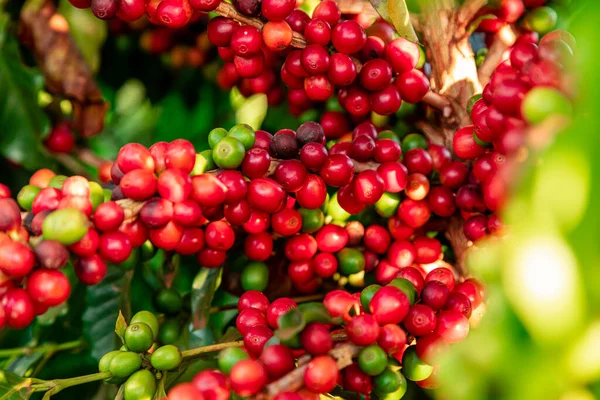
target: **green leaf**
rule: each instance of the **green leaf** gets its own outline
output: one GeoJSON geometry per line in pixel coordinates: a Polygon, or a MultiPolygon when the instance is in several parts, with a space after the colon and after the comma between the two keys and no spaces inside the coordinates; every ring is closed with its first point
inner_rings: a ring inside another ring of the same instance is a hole
{"type": "Polygon", "coordinates": [[[290,340],[299,334],[303,330],[306,325],[303,314],[298,308],[294,308],[279,318],[279,324],[280,328],[275,332],[275,336],[284,341],[290,340]]]}
{"type": "Polygon", "coordinates": [[[208,327],[211,305],[216,290],[220,284],[221,280],[222,268],[201,268],[194,280],[192,284],[191,300],[192,316],[192,333],[190,337],[190,347],[196,347],[192,344],[197,341],[204,342],[207,334],[203,330],[208,327]]]}
{"type": "Polygon", "coordinates": [[[31,378],[23,378],[11,372],[0,370],[0,400],[24,400],[29,399],[33,391],[31,386],[33,381],[31,378]]]}
{"type": "Polygon", "coordinates": [[[124,343],[124,336],[128,325],[121,311],[119,311],[117,319],[115,325],[115,332],[124,343]]]}
{"type": "Polygon", "coordinates": [[[382,18],[393,25],[399,35],[404,38],[412,42],[418,42],[418,39],[410,19],[410,15],[405,0],[370,0],[370,2],[382,18]]]}
{"type": "Polygon", "coordinates": [[[100,51],[107,37],[107,26],[106,22],[95,17],[90,9],[81,9],[74,7],[66,0],[61,0],[59,5],[58,12],[63,15],[69,24],[69,28],[70,34],[81,52],[84,58],[93,71],[97,71],[100,65],[100,51]]]}
{"type": "Polygon", "coordinates": [[[267,98],[265,94],[254,94],[245,100],[242,104],[236,111],[236,124],[249,124],[254,130],[259,130],[266,116],[268,108],[267,98]]]}
{"type": "Polygon", "coordinates": [[[91,354],[97,361],[105,354],[110,351],[114,350],[120,346],[117,336],[114,334],[115,324],[121,309],[129,309],[129,300],[127,292],[133,275],[128,270],[128,273],[124,273],[114,266],[111,266],[105,278],[100,284],[88,287],[86,291],[86,309],[82,317],[83,321],[83,332],[85,337],[91,348],[91,354]]]}
{"type": "MultiPolygon", "coordinates": [[[[237,309],[233,309],[212,313],[210,314],[209,325],[212,329],[216,337],[221,337],[225,328],[238,314],[237,309]]],[[[212,306],[218,307],[223,306],[236,306],[239,299],[239,297],[233,295],[228,292],[219,289],[215,294],[212,306]]]]}
{"type": "Polygon", "coordinates": [[[313,302],[303,303],[298,306],[298,310],[302,313],[303,318],[306,324],[313,322],[330,323],[332,322],[332,318],[323,303],[313,302]]]}
{"type": "Polygon", "coordinates": [[[178,137],[188,139],[191,132],[188,128],[189,116],[189,111],[188,111],[180,93],[175,92],[171,92],[161,100],[160,105],[162,112],[156,124],[155,137],[154,136],[155,141],[171,141],[174,137],[178,137]]]}
{"type": "Polygon", "coordinates": [[[23,165],[27,169],[52,168],[55,164],[42,145],[40,139],[42,135],[49,127],[49,120],[38,104],[38,93],[43,86],[43,77],[38,71],[27,67],[22,63],[17,40],[8,33],[9,16],[0,12],[0,154],[15,163],[23,165]]]}

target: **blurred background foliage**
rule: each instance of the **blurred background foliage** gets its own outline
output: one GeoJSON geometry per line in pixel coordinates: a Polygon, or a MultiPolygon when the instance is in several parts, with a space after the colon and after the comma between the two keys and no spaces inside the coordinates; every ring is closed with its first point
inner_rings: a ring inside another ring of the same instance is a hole
{"type": "MultiPolygon", "coordinates": [[[[489,307],[481,325],[447,357],[442,378],[449,382],[434,394],[440,399],[542,399],[577,400],[600,399],[600,197],[600,77],[597,70],[600,62],[600,45],[597,32],[600,19],[600,2],[561,0],[558,7],[560,28],[571,30],[577,40],[578,95],[572,124],[558,135],[550,147],[539,153],[532,152],[521,176],[513,177],[520,182],[505,215],[511,233],[500,241],[489,242],[473,250],[468,261],[471,273],[486,282],[489,307]]],[[[201,68],[171,69],[166,61],[141,51],[136,35],[109,35],[107,24],[93,17],[89,10],[77,10],[62,0],[60,6],[86,59],[98,74],[97,79],[111,107],[104,132],[97,137],[80,142],[105,159],[113,159],[121,145],[130,142],[150,143],[186,137],[200,150],[207,148],[206,137],[211,128],[245,122],[272,132],[284,127],[295,129],[303,118],[318,119],[318,114],[294,118],[282,108],[269,108],[263,95],[244,99],[237,92],[225,93],[213,82],[217,67],[214,60],[201,68]]],[[[15,25],[0,10],[0,151],[5,158],[0,161],[1,181],[16,189],[26,181],[32,170],[41,167],[66,168],[49,156],[40,142],[51,123],[37,104],[47,107],[55,105],[40,89],[43,83],[40,72],[22,64],[33,65],[31,57],[17,47],[15,25]]],[[[96,354],[104,354],[102,338],[112,333],[115,315],[124,299],[130,298],[132,311],[154,307],[142,294],[152,289],[152,279],[131,281],[131,274],[113,270],[104,284],[87,291],[79,285],[72,296],[86,301],[72,302],[69,310],[57,310],[56,320],[40,321],[25,330],[0,337],[3,348],[76,339],[83,333],[95,345],[84,354],[59,354],[52,358],[39,376],[57,378],[92,372],[96,370],[96,354]]],[[[209,325],[215,329],[192,333],[196,345],[213,341],[235,313],[213,313],[209,325]]],[[[208,307],[201,296],[219,277],[199,275],[193,282],[194,302],[202,313],[208,307]]],[[[22,375],[39,360],[36,354],[5,360],[3,367],[22,375]]],[[[188,275],[179,275],[181,287],[190,287],[198,269],[191,260],[182,260],[190,265],[188,275]]],[[[235,304],[237,298],[218,291],[212,306],[235,304]]],[[[164,261],[158,258],[137,267],[136,274],[150,276],[154,264],[164,261]]],[[[0,8],[14,16],[21,0],[0,1],[0,8]]],[[[55,398],[79,398],[77,393],[90,393],[92,386],[83,386],[55,398]]],[[[418,0],[408,1],[410,11],[418,11],[418,0]]],[[[69,114],[68,104],[59,104],[64,113],[69,114]]]]}

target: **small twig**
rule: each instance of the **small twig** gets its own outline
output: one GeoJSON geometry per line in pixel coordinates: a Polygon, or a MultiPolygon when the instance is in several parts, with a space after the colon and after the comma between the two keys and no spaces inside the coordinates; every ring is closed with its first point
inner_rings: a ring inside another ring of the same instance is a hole
{"type": "Polygon", "coordinates": [[[72,156],[68,154],[59,154],[57,153],[52,155],[57,161],[68,169],[75,174],[83,176],[92,179],[88,171],[72,156]]]}
{"type": "Polygon", "coordinates": [[[424,97],[422,101],[427,104],[441,111],[442,111],[443,117],[447,118],[451,116],[452,112],[452,108],[450,103],[447,98],[437,93],[430,91],[424,97]]]}
{"type": "Polygon", "coordinates": [[[182,356],[184,360],[190,360],[196,358],[205,354],[222,350],[226,348],[239,347],[243,347],[244,343],[242,339],[239,341],[227,342],[210,345],[183,351],[182,356]]]}
{"type": "MultiPolygon", "coordinates": [[[[260,19],[245,16],[239,13],[232,4],[222,1],[214,11],[216,13],[226,18],[232,19],[240,23],[253,26],[262,31],[264,24],[260,19]]],[[[296,32],[293,32],[292,42],[291,45],[298,48],[303,48],[307,46],[307,42],[302,35],[296,32]]]]}
{"type": "Polygon", "coordinates": [[[444,136],[442,132],[436,129],[430,124],[424,121],[419,121],[414,124],[419,128],[428,139],[435,144],[443,146],[445,145],[444,140],[444,136]]]}
{"type": "Polygon", "coordinates": [[[476,16],[479,11],[487,2],[487,0],[466,0],[458,12],[457,17],[457,21],[458,25],[462,28],[466,28],[470,21],[476,16]]]}
{"type": "Polygon", "coordinates": [[[489,81],[496,68],[502,61],[505,51],[515,43],[517,36],[511,25],[506,25],[496,33],[493,43],[485,59],[478,69],[478,76],[482,86],[485,86],[489,81]]]}
{"type": "Polygon", "coordinates": [[[86,148],[79,148],[75,150],[79,159],[85,163],[95,168],[99,168],[105,161],[90,150],[86,148]]]}
{"type": "Polygon", "coordinates": [[[465,276],[466,272],[465,262],[468,248],[469,248],[469,242],[463,231],[464,220],[459,216],[450,217],[450,222],[446,231],[445,235],[449,242],[455,255],[456,259],[454,266],[460,276],[465,276]]]}
{"type": "Polygon", "coordinates": [[[26,346],[17,348],[9,349],[4,349],[0,350],[0,358],[3,358],[15,356],[29,355],[33,353],[43,352],[41,353],[63,351],[76,349],[81,348],[85,343],[81,340],[77,340],[75,341],[67,342],[60,344],[55,344],[53,343],[41,345],[42,346],[32,347],[26,346]]]}

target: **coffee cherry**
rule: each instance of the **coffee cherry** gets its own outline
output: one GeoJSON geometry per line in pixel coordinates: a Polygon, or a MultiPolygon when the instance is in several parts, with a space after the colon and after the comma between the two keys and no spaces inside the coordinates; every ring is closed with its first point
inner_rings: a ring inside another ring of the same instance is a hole
{"type": "Polygon", "coordinates": [[[341,17],[341,12],[337,4],[333,1],[329,0],[324,0],[326,1],[319,2],[317,6],[313,12],[313,19],[320,19],[327,22],[332,27],[336,25],[339,21],[341,17]]]}
{"type": "Polygon", "coordinates": [[[261,355],[264,347],[267,341],[273,336],[273,332],[267,326],[263,325],[256,325],[258,326],[251,327],[248,331],[244,336],[244,346],[247,351],[252,355],[257,357],[261,355]]]}
{"type": "Polygon", "coordinates": [[[33,268],[36,262],[34,253],[28,246],[20,242],[15,242],[9,239],[0,243],[0,271],[14,278],[21,278],[27,276],[33,268]]]}
{"type": "Polygon", "coordinates": [[[261,291],[265,290],[268,284],[269,280],[269,269],[265,263],[257,261],[255,261],[246,265],[243,270],[240,279],[243,290],[254,290],[261,291]]]}
{"type": "Polygon", "coordinates": [[[275,300],[269,307],[267,311],[266,317],[268,322],[268,325],[274,329],[278,329],[279,325],[278,321],[281,316],[297,306],[296,302],[289,298],[284,297],[275,300]]]}
{"type": "Polygon", "coordinates": [[[416,67],[420,54],[417,44],[411,42],[403,38],[396,38],[386,46],[385,53],[385,58],[390,64],[395,73],[403,74],[412,70],[416,67]]]}
{"type": "Polygon", "coordinates": [[[231,387],[239,396],[251,396],[259,392],[263,388],[267,381],[267,372],[264,366],[257,361],[251,360],[242,360],[234,365],[232,369],[229,378],[231,383],[231,387]]]}
{"type": "Polygon", "coordinates": [[[30,325],[35,317],[34,309],[34,305],[26,290],[19,288],[11,288],[5,293],[3,298],[0,301],[0,308],[3,308],[6,323],[10,328],[17,329],[22,329],[30,325]]]}
{"type": "Polygon", "coordinates": [[[71,286],[68,279],[62,272],[56,270],[42,269],[38,269],[28,276],[27,283],[27,291],[31,299],[35,302],[45,307],[52,307],[63,303],[70,296],[71,286]]]}
{"type": "Polygon", "coordinates": [[[471,317],[472,308],[470,300],[467,296],[460,292],[451,292],[448,296],[446,304],[443,310],[453,311],[457,311],[463,314],[467,318],[471,317]]]}
{"type": "Polygon", "coordinates": [[[108,261],[114,263],[123,263],[131,255],[132,247],[130,240],[125,234],[119,231],[103,233],[100,237],[98,248],[99,254],[108,261]]]}
{"type": "Polygon", "coordinates": [[[276,157],[282,159],[288,159],[295,158],[298,153],[298,145],[294,137],[292,137],[289,135],[275,135],[273,139],[270,144],[270,152],[276,157]]]}
{"type": "Polygon", "coordinates": [[[385,352],[379,346],[375,345],[371,345],[362,349],[358,357],[358,364],[361,370],[371,376],[375,376],[378,375],[384,371],[387,365],[387,356],[385,352]]]}
{"type": "Polygon", "coordinates": [[[294,358],[290,349],[286,346],[278,344],[274,344],[265,348],[261,355],[260,360],[264,366],[270,379],[273,380],[278,379],[295,368],[294,358]]]}
{"type": "Polygon", "coordinates": [[[325,393],[329,392],[335,388],[339,371],[336,363],[334,359],[327,355],[321,355],[313,358],[308,364],[304,376],[304,384],[311,392],[318,393],[325,393]]]}
{"type": "Polygon", "coordinates": [[[158,310],[167,314],[174,315],[178,313],[181,310],[183,303],[182,299],[179,293],[174,289],[170,288],[166,288],[159,292],[156,298],[156,305],[158,310]]]}
{"type": "Polygon", "coordinates": [[[131,325],[126,329],[124,337],[126,346],[132,351],[138,353],[144,352],[148,350],[152,346],[153,338],[153,333],[151,328],[145,323],[138,322],[131,325]]]}
{"type": "Polygon", "coordinates": [[[415,381],[419,381],[425,379],[431,375],[433,371],[433,367],[427,364],[422,360],[418,356],[415,349],[415,346],[411,346],[406,349],[404,353],[402,358],[402,362],[403,368],[402,367],[403,374],[407,379],[415,381]]]}
{"type": "Polygon", "coordinates": [[[358,52],[364,45],[366,41],[366,34],[360,25],[355,20],[348,20],[346,21],[342,21],[333,28],[331,40],[335,48],[339,53],[350,54],[358,52]]]}
{"type": "Polygon", "coordinates": [[[200,393],[192,383],[187,383],[183,382],[185,383],[180,383],[173,387],[168,392],[167,400],[193,400],[198,398],[202,395],[200,393]]]}
{"type": "Polygon", "coordinates": [[[437,316],[437,325],[435,329],[435,333],[442,337],[447,343],[457,343],[465,339],[469,331],[469,325],[468,320],[464,314],[458,311],[442,311],[437,316]]]}
{"type": "Polygon", "coordinates": [[[92,257],[80,258],[76,261],[74,266],[75,272],[80,281],[87,285],[94,285],[99,283],[105,276],[107,271],[107,267],[105,263],[99,255],[93,255],[92,257]]]}
{"type": "Polygon", "coordinates": [[[321,355],[326,354],[333,348],[333,342],[329,330],[322,323],[311,323],[305,327],[300,336],[300,340],[304,349],[312,355],[321,355]]]}
{"type": "Polygon", "coordinates": [[[371,312],[380,325],[390,324],[397,324],[405,318],[409,311],[409,301],[407,296],[398,288],[391,286],[387,286],[378,290],[370,301],[369,306],[371,312]]]}

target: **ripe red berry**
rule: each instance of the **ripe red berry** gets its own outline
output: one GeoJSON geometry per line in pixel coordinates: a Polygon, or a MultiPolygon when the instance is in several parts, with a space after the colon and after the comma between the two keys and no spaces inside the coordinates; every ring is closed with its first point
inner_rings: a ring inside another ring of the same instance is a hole
{"type": "MultiPolygon", "coordinates": [[[[339,53],[350,54],[358,52],[364,45],[366,41],[366,34],[362,27],[354,20],[347,20],[339,23],[335,26],[332,32],[332,42],[335,48],[339,53]]],[[[321,18],[326,20],[325,18],[321,17],[321,18]]]]}
{"type": "Polygon", "coordinates": [[[70,153],[73,149],[75,145],[75,137],[69,125],[70,124],[66,122],[62,122],[54,126],[53,126],[48,136],[45,141],[45,143],[49,150],[56,153],[70,153]]]}
{"type": "Polygon", "coordinates": [[[386,46],[385,53],[385,59],[390,63],[395,73],[402,74],[415,68],[420,56],[418,45],[403,38],[396,38],[386,46]]]}
{"type": "Polygon", "coordinates": [[[367,170],[359,173],[355,178],[353,182],[353,189],[355,198],[362,203],[369,205],[373,205],[380,199],[384,192],[384,182],[380,175],[374,170],[367,170]]]}
{"type": "Polygon", "coordinates": [[[414,304],[411,308],[403,322],[408,332],[414,336],[423,336],[433,332],[436,326],[436,314],[431,308],[426,305],[420,304],[414,304]]]}
{"type": "Polygon", "coordinates": [[[287,48],[292,43],[293,35],[293,30],[287,22],[283,21],[269,21],[264,26],[262,32],[262,38],[267,48],[272,51],[281,51],[287,48]]]}
{"type": "Polygon", "coordinates": [[[364,88],[371,91],[378,91],[383,89],[391,82],[392,74],[392,70],[390,64],[386,61],[380,58],[377,58],[369,61],[363,65],[360,74],[360,81],[364,88]]]}
{"type": "Polygon", "coordinates": [[[436,281],[428,281],[424,286],[421,292],[421,299],[424,304],[430,307],[434,310],[438,310],[443,308],[446,305],[449,293],[448,288],[442,282],[436,281]]]}
{"type": "Polygon", "coordinates": [[[222,221],[215,221],[210,223],[209,223],[205,230],[205,237],[206,245],[211,248],[217,250],[221,250],[225,251],[230,249],[233,245],[235,240],[235,234],[233,230],[230,225],[226,222],[222,221]]]}
{"type": "Polygon", "coordinates": [[[281,211],[273,215],[271,219],[271,225],[274,232],[280,235],[285,236],[291,236],[299,232],[302,227],[302,217],[299,212],[294,209],[286,208],[281,211]]]}
{"type": "Polygon", "coordinates": [[[273,335],[273,331],[269,329],[266,325],[257,325],[250,328],[244,336],[244,346],[249,353],[255,356],[260,356],[266,343],[273,335]]]}
{"type": "Polygon", "coordinates": [[[57,270],[43,269],[38,269],[28,276],[27,283],[27,291],[30,297],[33,301],[46,307],[52,307],[63,303],[69,297],[71,290],[71,286],[67,277],[61,272],[57,270]]]}
{"type": "Polygon", "coordinates": [[[13,288],[8,290],[0,301],[0,307],[3,308],[6,324],[13,329],[22,329],[30,325],[35,317],[34,305],[26,290],[19,288],[13,288]]]}
{"type": "Polygon", "coordinates": [[[398,324],[405,318],[409,311],[410,305],[408,298],[404,292],[393,286],[385,286],[378,290],[372,298],[369,304],[370,310],[380,325],[391,324],[398,324]]]}
{"type": "Polygon", "coordinates": [[[34,266],[36,261],[34,253],[26,244],[10,240],[6,240],[0,243],[0,271],[11,277],[20,278],[27,276],[34,266]]]}
{"type": "Polygon", "coordinates": [[[301,207],[307,209],[315,209],[321,207],[326,200],[327,192],[326,184],[320,176],[313,174],[308,174],[303,186],[296,192],[296,199],[301,207]]]}
{"type": "Polygon", "coordinates": [[[461,312],[455,311],[441,311],[437,317],[437,325],[435,329],[435,333],[442,337],[447,343],[457,343],[465,339],[469,331],[469,326],[468,319],[461,312]]]}
{"type": "Polygon", "coordinates": [[[155,166],[154,160],[149,150],[143,145],[136,143],[130,143],[123,146],[117,155],[116,162],[120,171],[125,174],[137,169],[143,169],[154,172],[155,166]]]}
{"type": "Polygon", "coordinates": [[[310,360],[304,375],[304,384],[311,392],[318,393],[325,393],[329,392],[335,388],[339,372],[336,362],[332,357],[325,355],[314,357],[311,361],[310,360]]]}
{"type": "Polygon", "coordinates": [[[267,382],[268,378],[266,369],[260,362],[248,359],[240,361],[234,365],[230,373],[229,378],[231,384],[231,388],[239,395],[244,397],[253,395],[259,392],[267,382]]]}
{"type": "Polygon", "coordinates": [[[212,207],[220,205],[225,202],[227,191],[227,187],[216,177],[210,174],[203,174],[192,177],[192,197],[202,206],[212,207]]]}
{"type": "Polygon", "coordinates": [[[148,199],[157,191],[157,179],[153,172],[147,169],[136,169],[125,174],[121,180],[119,186],[124,196],[133,200],[137,200],[139,201],[148,199]]]}
{"type": "Polygon", "coordinates": [[[385,351],[389,354],[393,354],[401,350],[405,347],[407,339],[406,338],[406,334],[399,325],[392,324],[388,324],[381,327],[377,341],[377,344],[385,351]]]}
{"type": "Polygon", "coordinates": [[[112,201],[108,201],[99,205],[96,209],[93,220],[96,228],[102,231],[109,231],[117,229],[124,220],[124,211],[116,202],[112,201]]]}
{"type": "Polygon", "coordinates": [[[95,285],[102,281],[107,272],[107,268],[106,264],[98,254],[85,258],[79,258],[75,263],[74,267],[75,273],[81,282],[82,282],[86,285],[95,285]]]}
{"type": "Polygon", "coordinates": [[[264,261],[268,259],[271,255],[273,251],[273,238],[269,233],[265,232],[259,232],[261,233],[252,234],[247,236],[244,242],[244,252],[247,257],[251,260],[260,261],[264,261]]]}
{"type": "Polygon", "coordinates": [[[286,240],[284,252],[287,258],[292,261],[304,261],[309,260],[316,254],[317,250],[317,242],[314,237],[308,234],[304,233],[290,238],[286,240]]]}
{"type": "Polygon", "coordinates": [[[278,321],[281,316],[291,310],[297,307],[296,302],[290,298],[283,297],[275,300],[271,304],[268,308],[266,315],[266,319],[268,322],[268,324],[271,328],[276,329],[280,327],[278,321]]]}
{"type": "Polygon", "coordinates": [[[309,353],[313,355],[319,355],[326,354],[333,348],[333,341],[328,328],[323,324],[314,321],[305,327],[300,336],[300,340],[304,349],[309,353]]]}
{"type": "Polygon", "coordinates": [[[100,237],[98,233],[94,228],[90,228],[82,238],[77,242],[69,246],[69,250],[73,253],[81,257],[90,257],[94,255],[97,251],[100,241],[100,237]]]}
{"type": "Polygon", "coordinates": [[[280,209],[284,203],[286,194],[281,185],[272,179],[268,178],[259,178],[251,181],[248,187],[247,197],[246,198],[248,202],[252,207],[269,213],[273,213],[280,209]]]}
{"type": "Polygon", "coordinates": [[[119,231],[114,231],[110,232],[104,233],[100,236],[98,251],[101,256],[110,262],[115,263],[123,263],[131,255],[132,247],[129,238],[123,233],[119,231]]]}
{"type": "Polygon", "coordinates": [[[293,354],[289,348],[280,344],[274,344],[267,347],[262,353],[260,360],[264,366],[270,379],[274,380],[283,376],[295,368],[295,366],[293,354]]]}
{"type": "Polygon", "coordinates": [[[415,104],[422,100],[429,91],[430,87],[429,81],[426,75],[418,69],[413,69],[398,76],[395,82],[396,87],[400,93],[401,98],[409,103],[415,104]]]}
{"type": "Polygon", "coordinates": [[[362,314],[352,318],[346,327],[346,331],[350,340],[355,344],[359,346],[365,346],[370,345],[376,342],[379,336],[380,330],[378,322],[373,315],[367,314],[362,314]]]}
{"type": "Polygon", "coordinates": [[[431,215],[431,211],[428,206],[427,202],[425,200],[415,201],[408,198],[402,201],[398,209],[398,217],[405,223],[411,227],[416,228],[423,226],[429,219],[431,215]]]}

